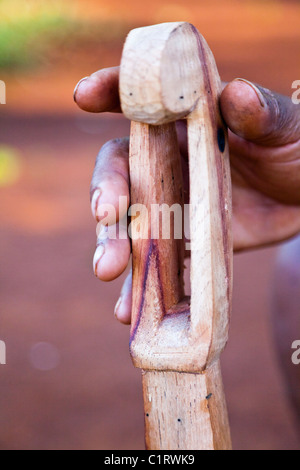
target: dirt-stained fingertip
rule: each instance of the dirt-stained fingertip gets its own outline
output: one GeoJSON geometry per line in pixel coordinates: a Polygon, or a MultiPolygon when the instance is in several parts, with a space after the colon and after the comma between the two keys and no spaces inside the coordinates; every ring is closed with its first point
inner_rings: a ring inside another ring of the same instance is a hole
{"type": "Polygon", "coordinates": [[[247,80],[241,79],[236,79],[228,84],[222,92],[220,100],[220,104],[223,117],[228,127],[236,134],[245,139],[254,141],[262,138],[272,131],[273,111],[270,107],[266,98],[258,86],[247,80]]]}
{"type": "Polygon", "coordinates": [[[109,112],[121,112],[119,96],[119,67],[113,67],[111,68],[103,69],[79,81],[74,90],[74,100],[81,109],[85,111],[94,113],[109,112]]]}
{"type": "Polygon", "coordinates": [[[114,311],[115,318],[121,323],[125,325],[130,325],[131,323],[131,306],[125,298],[121,296],[116,304],[114,311]]]}
{"type": "Polygon", "coordinates": [[[243,79],[238,78],[229,83],[224,89],[220,98],[220,105],[223,117],[228,126],[232,132],[241,137],[254,143],[267,147],[276,147],[297,142],[300,138],[300,107],[292,102],[291,98],[280,94],[243,79]]]}
{"type": "Polygon", "coordinates": [[[122,288],[120,297],[116,304],[114,312],[116,319],[120,322],[126,325],[131,325],[132,301],[132,272],[131,270],[125,281],[122,288]]]}
{"type": "Polygon", "coordinates": [[[77,92],[79,88],[82,83],[82,82],[86,81],[89,77],[88,76],[83,78],[77,83],[77,85],[75,87],[73,94],[73,99],[76,104],[77,104],[77,92]]]}
{"type": "Polygon", "coordinates": [[[124,237],[115,239],[107,238],[100,236],[93,260],[93,270],[96,277],[102,281],[108,282],[117,279],[127,268],[131,252],[131,247],[129,239],[124,237]]]}

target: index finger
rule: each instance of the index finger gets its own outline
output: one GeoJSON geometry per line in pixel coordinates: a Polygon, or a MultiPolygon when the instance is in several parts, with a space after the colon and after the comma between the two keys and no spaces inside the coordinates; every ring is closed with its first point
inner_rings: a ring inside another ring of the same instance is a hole
{"type": "Polygon", "coordinates": [[[74,100],[82,110],[94,113],[109,112],[121,112],[119,93],[119,67],[112,67],[97,71],[94,74],[79,81],[74,90],[74,100]]]}

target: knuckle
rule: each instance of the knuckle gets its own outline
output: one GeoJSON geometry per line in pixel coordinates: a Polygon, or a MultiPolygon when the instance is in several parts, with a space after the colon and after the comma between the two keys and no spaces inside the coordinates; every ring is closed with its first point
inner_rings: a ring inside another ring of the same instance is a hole
{"type": "Polygon", "coordinates": [[[98,154],[97,159],[97,163],[104,163],[117,155],[122,156],[124,150],[128,155],[129,139],[127,138],[115,138],[106,142],[101,148],[98,154]]]}
{"type": "Polygon", "coordinates": [[[112,139],[108,141],[101,147],[97,157],[97,159],[102,159],[108,156],[106,155],[109,154],[112,149],[115,145],[116,143],[116,139],[112,139]]]}

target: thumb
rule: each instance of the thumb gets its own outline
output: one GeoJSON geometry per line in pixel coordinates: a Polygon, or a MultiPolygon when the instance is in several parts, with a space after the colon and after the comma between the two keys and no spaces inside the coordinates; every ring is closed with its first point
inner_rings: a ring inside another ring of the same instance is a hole
{"type": "Polygon", "coordinates": [[[300,106],[293,103],[291,98],[278,94],[243,79],[238,78],[227,84],[223,91],[220,100],[221,111],[227,125],[232,132],[245,139],[264,146],[280,146],[298,141],[300,138],[300,106]]]}

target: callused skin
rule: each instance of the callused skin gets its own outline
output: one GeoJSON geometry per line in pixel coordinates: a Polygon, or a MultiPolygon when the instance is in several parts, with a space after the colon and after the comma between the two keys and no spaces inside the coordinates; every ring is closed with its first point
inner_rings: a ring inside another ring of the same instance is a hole
{"type": "MultiPolygon", "coordinates": [[[[293,104],[290,98],[277,94],[244,80],[237,79],[224,86],[220,101],[221,112],[226,123],[230,130],[229,137],[233,191],[233,234],[235,251],[247,250],[278,243],[300,233],[300,106],[293,104]]],[[[93,206],[93,212],[96,217],[103,200],[114,204],[120,195],[128,195],[128,139],[110,141],[100,150],[91,187],[91,201],[95,191],[103,188],[102,195],[97,201],[97,207],[93,206]]],[[[79,107],[90,112],[120,112],[118,88],[119,68],[115,68],[101,70],[82,81],[75,90],[74,98],[79,107]]],[[[96,259],[97,270],[96,275],[102,280],[108,281],[117,278],[126,268],[130,257],[129,241],[107,240],[101,253],[101,259],[96,259]]],[[[126,281],[116,308],[116,317],[125,324],[130,323],[131,305],[131,286],[130,277],[126,281]]],[[[186,181],[188,172],[185,123],[178,122],[177,129],[182,158],[183,173],[186,181]]]]}

